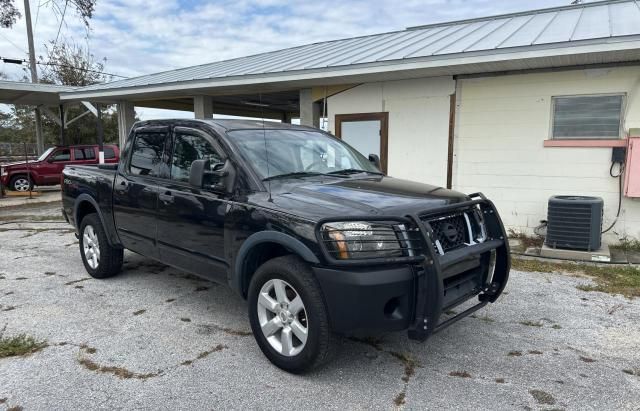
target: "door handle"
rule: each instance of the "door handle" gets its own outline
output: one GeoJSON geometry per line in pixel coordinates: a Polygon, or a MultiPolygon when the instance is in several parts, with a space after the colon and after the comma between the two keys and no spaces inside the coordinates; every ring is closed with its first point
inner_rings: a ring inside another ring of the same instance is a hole
{"type": "Polygon", "coordinates": [[[164,193],[159,194],[159,200],[165,203],[165,204],[172,203],[173,203],[174,199],[174,197],[170,191],[167,191],[164,193]]]}

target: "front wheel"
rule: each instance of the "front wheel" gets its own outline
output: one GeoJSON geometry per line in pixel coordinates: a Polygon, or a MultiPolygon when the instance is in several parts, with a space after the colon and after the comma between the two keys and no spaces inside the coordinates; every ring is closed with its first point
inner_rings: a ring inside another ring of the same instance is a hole
{"type": "Polygon", "coordinates": [[[9,186],[11,190],[19,192],[25,192],[33,189],[33,183],[29,179],[27,175],[17,175],[11,178],[9,186]]]}
{"type": "Polygon", "coordinates": [[[295,256],[286,256],[273,259],[262,265],[256,272],[251,281],[248,298],[249,302],[249,316],[253,333],[260,348],[267,358],[278,367],[293,373],[300,373],[319,366],[328,361],[332,350],[333,338],[330,328],[327,311],[320,288],[309,267],[295,256]]]}
{"type": "Polygon", "coordinates": [[[80,232],[79,247],[83,263],[87,272],[94,278],[105,278],[113,276],[120,272],[123,262],[123,249],[114,247],[109,244],[103,227],[100,219],[96,213],[92,213],[83,218],[80,225],[80,232]]]}

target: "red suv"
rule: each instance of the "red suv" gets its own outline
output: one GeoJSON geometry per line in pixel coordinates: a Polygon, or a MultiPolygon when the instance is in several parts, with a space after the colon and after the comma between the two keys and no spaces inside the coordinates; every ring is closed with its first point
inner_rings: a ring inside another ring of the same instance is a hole
{"type": "MultiPolygon", "coordinates": [[[[36,160],[28,163],[28,168],[26,162],[17,162],[0,166],[0,178],[3,186],[16,191],[27,191],[35,185],[40,186],[60,184],[63,169],[67,165],[89,165],[98,163],[98,145],[79,145],[77,146],[62,146],[49,148],[36,160]],[[31,179],[27,178],[30,172],[31,179]]],[[[104,163],[117,163],[119,159],[119,148],[114,145],[104,145],[104,163]]]]}

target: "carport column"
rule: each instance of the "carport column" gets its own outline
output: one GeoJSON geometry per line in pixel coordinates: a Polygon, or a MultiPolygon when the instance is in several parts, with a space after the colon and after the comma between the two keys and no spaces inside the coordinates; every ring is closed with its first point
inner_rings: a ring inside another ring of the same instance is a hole
{"type": "Polygon", "coordinates": [[[128,101],[119,101],[117,104],[118,128],[119,136],[119,146],[121,150],[123,149],[129,132],[135,121],[135,112],[133,103],[128,101]]]}
{"type": "Polygon", "coordinates": [[[194,117],[197,119],[212,119],[213,115],[213,101],[211,97],[207,96],[194,96],[194,117]]]}
{"type": "Polygon", "coordinates": [[[300,122],[301,125],[310,126],[314,127],[319,128],[320,124],[320,108],[318,104],[314,104],[312,96],[312,89],[301,89],[300,92],[299,102],[300,122]]]}

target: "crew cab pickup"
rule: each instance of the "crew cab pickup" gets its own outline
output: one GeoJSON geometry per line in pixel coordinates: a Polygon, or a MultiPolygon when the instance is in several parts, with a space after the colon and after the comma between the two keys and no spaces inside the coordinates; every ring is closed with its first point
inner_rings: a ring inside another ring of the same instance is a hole
{"type": "MultiPolygon", "coordinates": [[[[60,184],[63,168],[68,165],[83,165],[98,164],[99,153],[97,145],[75,145],[71,146],[58,146],[47,149],[37,160],[28,162],[23,161],[0,165],[0,178],[2,186],[14,191],[27,191],[35,185],[40,186],[55,185],[60,184]]],[[[119,148],[114,145],[105,145],[103,149],[105,163],[118,163],[119,148]]]]}
{"type": "Polygon", "coordinates": [[[409,338],[421,341],[498,298],[507,282],[511,265],[504,227],[493,204],[481,194],[466,195],[435,186],[393,178],[380,173],[377,156],[366,157],[335,137],[314,128],[246,120],[160,120],[135,123],[129,135],[118,165],[65,167],[62,191],[64,216],[77,230],[81,258],[88,273],[97,279],[113,276],[121,270],[124,249],[229,286],[248,302],[248,317],[257,343],[270,362],[290,372],[302,372],[328,361],[337,334],[407,330],[409,338]],[[452,318],[444,313],[467,301],[463,310],[452,318]]]}

